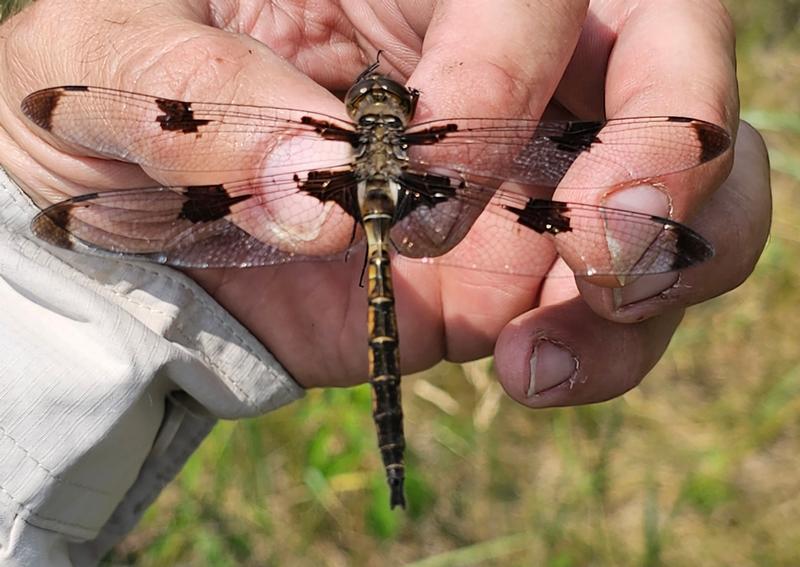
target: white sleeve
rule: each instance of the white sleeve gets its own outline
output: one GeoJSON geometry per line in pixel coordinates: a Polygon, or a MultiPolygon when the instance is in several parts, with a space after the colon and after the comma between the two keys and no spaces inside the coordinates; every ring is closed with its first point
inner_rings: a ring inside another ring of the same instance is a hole
{"type": "Polygon", "coordinates": [[[300,397],[303,392],[269,352],[243,327],[190,279],[175,270],[160,266],[90,257],[48,247],[35,239],[27,228],[37,209],[0,168],[0,565],[93,565],[126,534],[212,428],[217,418],[239,418],[265,413],[300,397]]]}

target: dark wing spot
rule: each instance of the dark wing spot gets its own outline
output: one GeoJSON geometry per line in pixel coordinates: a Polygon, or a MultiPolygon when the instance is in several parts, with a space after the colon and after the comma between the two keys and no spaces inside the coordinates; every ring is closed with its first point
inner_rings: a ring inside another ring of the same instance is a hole
{"type": "Polygon", "coordinates": [[[75,216],[74,210],[86,206],[77,204],[86,201],[91,201],[99,197],[100,193],[95,192],[77,196],[62,203],[58,203],[36,215],[31,223],[31,230],[36,237],[60,248],[73,249],[73,240],[70,234],[70,226],[75,216]]]}
{"type": "Polygon", "coordinates": [[[197,132],[199,127],[208,124],[211,120],[203,119],[195,119],[191,107],[191,103],[167,99],[156,99],[157,107],[165,113],[156,117],[156,121],[160,123],[163,130],[172,131],[180,131],[184,133],[190,133],[197,132]]]}
{"type": "Polygon", "coordinates": [[[570,211],[568,204],[561,202],[544,199],[529,199],[523,209],[510,206],[503,207],[518,216],[517,222],[541,234],[546,232],[554,235],[571,231],[570,220],[565,214],[570,211]]]}
{"type": "Polygon", "coordinates": [[[730,137],[725,130],[714,125],[700,122],[695,122],[693,126],[697,135],[698,140],[701,146],[701,153],[700,158],[702,163],[709,161],[724,153],[730,146],[730,137]]]}
{"type": "Polygon", "coordinates": [[[450,123],[445,125],[433,127],[417,132],[406,134],[400,137],[400,142],[406,144],[427,145],[434,144],[445,138],[448,134],[458,130],[458,125],[454,123],[450,123]]]}
{"type": "Polygon", "coordinates": [[[70,234],[70,226],[75,216],[74,210],[83,206],[78,204],[85,201],[91,201],[97,198],[102,194],[94,192],[74,197],[68,201],[51,206],[40,213],[34,218],[31,224],[31,229],[35,236],[44,241],[64,249],[73,249],[73,240],[70,234]]]}
{"type": "Polygon", "coordinates": [[[403,189],[400,193],[395,211],[395,222],[399,221],[421,206],[433,208],[438,204],[455,197],[456,191],[452,181],[449,177],[427,173],[419,174],[403,171],[397,180],[403,189]]]}
{"type": "Polygon", "coordinates": [[[598,132],[602,129],[604,123],[595,121],[574,121],[566,123],[563,133],[556,135],[547,136],[549,140],[556,144],[557,149],[572,153],[576,153],[589,150],[592,145],[601,141],[597,136],[598,132]]]}
{"type": "Polygon", "coordinates": [[[221,219],[230,213],[232,205],[251,198],[251,194],[238,195],[233,197],[229,196],[223,185],[208,185],[204,186],[187,186],[184,192],[186,199],[178,218],[187,220],[193,223],[206,222],[211,222],[221,219]]]}
{"type": "Polygon", "coordinates": [[[71,204],[67,205],[56,205],[45,210],[37,215],[33,220],[30,228],[36,237],[55,246],[66,249],[72,249],[73,247],[68,228],[73,215],[72,211],[74,207],[71,204]]]}
{"type": "Polygon", "coordinates": [[[700,159],[700,163],[704,163],[713,159],[725,152],[730,146],[731,141],[728,133],[722,128],[714,124],[687,117],[677,116],[670,116],[666,118],[668,122],[685,123],[691,123],[701,147],[700,159]]]}
{"type": "Polygon", "coordinates": [[[53,113],[62,95],[61,89],[48,89],[35,92],[27,96],[21,103],[21,110],[26,116],[36,124],[45,130],[52,131],[52,119],[53,113]]]}
{"type": "Polygon", "coordinates": [[[669,221],[664,221],[666,224],[664,229],[677,231],[677,238],[675,244],[675,255],[671,269],[678,270],[698,264],[710,259],[714,254],[714,250],[712,245],[698,234],[688,228],[669,221]]]}
{"type": "Polygon", "coordinates": [[[355,147],[359,146],[359,137],[357,133],[334,125],[329,122],[312,118],[308,116],[304,116],[299,120],[304,124],[314,126],[317,133],[325,139],[339,141],[343,141],[348,143],[355,147]]]}
{"type": "Polygon", "coordinates": [[[356,221],[360,221],[360,212],[356,193],[358,181],[355,173],[351,170],[336,171],[322,170],[313,170],[308,173],[306,181],[302,181],[297,174],[292,177],[300,190],[316,198],[321,202],[335,202],[356,221]]]}

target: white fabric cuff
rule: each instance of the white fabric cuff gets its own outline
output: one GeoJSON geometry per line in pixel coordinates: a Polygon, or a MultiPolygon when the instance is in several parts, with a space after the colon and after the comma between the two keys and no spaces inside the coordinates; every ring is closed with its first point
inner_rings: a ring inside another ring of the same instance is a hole
{"type": "Polygon", "coordinates": [[[27,227],[38,210],[0,168],[0,451],[0,565],[93,565],[127,533],[212,427],[216,418],[236,418],[260,415],[300,397],[303,392],[268,351],[243,327],[189,278],[168,267],[91,257],[49,247],[35,240],[27,227]]]}

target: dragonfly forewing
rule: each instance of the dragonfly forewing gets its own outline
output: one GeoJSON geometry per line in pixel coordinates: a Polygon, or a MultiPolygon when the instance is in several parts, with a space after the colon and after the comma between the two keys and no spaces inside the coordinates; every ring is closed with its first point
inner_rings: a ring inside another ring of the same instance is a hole
{"type": "Polygon", "coordinates": [[[581,179],[580,185],[565,184],[564,188],[602,188],[637,179],[658,177],[691,169],[716,158],[730,148],[730,136],[723,128],[705,121],[675,116],[655,116],[651,117],[621,118],[604,121],[548,121],[472,118],[453,120],[438,120],[415,125],[404,137],[410,145],[420,144],[411,153],[411,167],[422,169],[445,166],[465,175],[468,180],[478,179],[485,186],[490,178],[498,184],[509,181],[529,187],[552,189],[560,185],[569,170],[571,179],[581,179]]]}

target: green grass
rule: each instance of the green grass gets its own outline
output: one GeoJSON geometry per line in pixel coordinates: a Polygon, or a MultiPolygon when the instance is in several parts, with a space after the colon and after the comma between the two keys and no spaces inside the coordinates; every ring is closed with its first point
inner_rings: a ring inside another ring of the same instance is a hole
{"type": "Polygon", "coordinates": [[[1,21],[12,15],[17,12],[23,7],[31,1],[29,0],[0,0],[0,21],[1,21]]]}
{"type": "Polygon", "coordinates": [[[220,424],[131,535],[107,558],[107,565],[165,566],[178,565],[327,566],[408,564],[416,567],[499,566],[776,566],[800,564],[800,294],[800,191],[800,0],[753,2],[729,0],[739,31],[739,65],[744,115],[765,132],[772,158],[775,210],[772,237],[754,275],[736,291],[690,310],[668,352],[641,387],[618,400],[596,406],[534,412],[515,405],[499,392],[487,360],[464,366],[445,365],[407,380],[404,388],[409,442],[408,513],[390,513],[369,414],[369,389],[314,391],[306,399],[260,419],[220,424]],[[426,393],[439,387],[450,398],[446,404],[426,393]]]}

